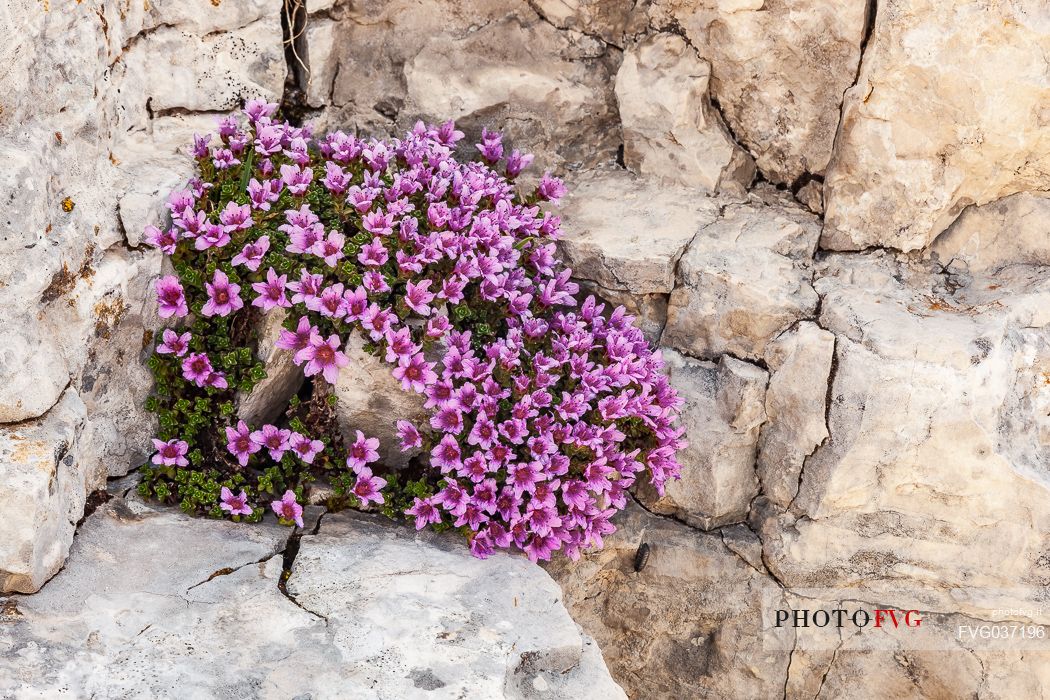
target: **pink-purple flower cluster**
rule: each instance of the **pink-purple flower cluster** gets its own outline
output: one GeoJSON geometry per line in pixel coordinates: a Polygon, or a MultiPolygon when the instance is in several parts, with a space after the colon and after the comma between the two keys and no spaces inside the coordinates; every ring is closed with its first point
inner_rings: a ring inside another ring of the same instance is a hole
{"type": "MultiPolygon", "coordinates": [[[[206,280],[202,316],[225,317],[249,305],[264,312],[288,308],[291,319],[277,342],[310,377],[333,384],[350,361],[342,349],[350,333],[361,334],[388,364],[403,390],[421,395],[430,414],[426,423],[397,422],[403,451],[423,451],[430,461],[432,489],[407,509],[419,528],[440,523],[465,530],[474,554],[483,558],[499,548],[517,547],[536,561],[560,550],[574,558],[615,529],[609,518],[626,504],[629,490],[644,472],[658,491],[680,471],[674,454],[684,443],[675,424],[680,401],[663,373],[660,352],[653,352],[623,308],[607,309],[593,298],[577,302],[578,287],[555,255],[561,220],[539,205],[563,197],[564,184],[545,173],[532,195],[520,196],[512,181],[533,159],[513,149],[499,173],[505,150],[501,134],[485,131],[477,147],[482,162],[459,162],[452,152],[464,135],[450,122],[438,127],[419,124],[401,140],[362,139],[336,131],[311,145],[309,131],[272,120],[275,106],[253,101],[246,109],[247,129],[228,118],[219,125],[219,144],[197,138],[193,153],[217,172],[252,163],[244,205],[229,201],[209,217],[195,207],[209,186],[199,181],[171,195],[172,230],[147,230],[147,239],[170,255],[184,240],[212,255],[229,247],[229,260],[251,283],[236,284],[219,268],[206,280]],[[317,208],[310,193],[322,195],[333,207],[317,208]],[[298,269],[279,266],[277,258],[299,260],[298,269]]],[[[290,450],[307,465],[324,444],[285,428],[267,424],[254,432],[242,421],[225,429],[228,449],[242,467],[259,452],[278,462],[290,450]]],[[[356,477],[352,491],[362,504],[384,502],[377,441],[359,432],[348,449],[347,467],[356,477]]],[[[225,381],[204,352],[188,352],[190,338],[168,329],[157,351],[181,358],[183,377],[201,387],[225,387],[225,381]]],[[[162,317],[183,317],[189,312],[180,279],[169,275],[156,283],[162,317]]],[[[290,493],[271,507],[285,519],[297,520],[290,493]]],[[[251,507],[223,493],[223,509],[251,507]]]]}

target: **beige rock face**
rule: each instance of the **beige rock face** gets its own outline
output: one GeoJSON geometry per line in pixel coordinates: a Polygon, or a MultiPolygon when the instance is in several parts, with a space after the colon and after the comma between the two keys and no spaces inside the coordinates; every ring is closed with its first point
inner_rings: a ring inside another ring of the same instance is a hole
{"type": "Polygon", "coordinates": [[[674,286],[675,270],[682,253],[706,221],[716,218],[723,200],[698,195],[687,188],[661,185],[619,169],[605,169],[573,178],[559,213],[563,221],[564,238],[558,243],[560,255],[581,283],[584,290],[617,305],[621,304],[638,317],[637,324],[653,342],[659,339],[667,319],[667,299],[674,286]]]}
{"type": "Polygon", "coordinates": [[[418,118],[442,121],[453,117],[467,133],[471,149],[482,127],[504,129],[510,145],[534,152],[546,168],[562,169],[613,161],[620,139],[612,82],[621,52],[588,35],[556,30],[525,3],[504,0],[483,3],[460,0],[442,0],[423,13],[415,1],[355,3],[348,8],[333,41],[340,55],[328,119],[344,128],[358,128],[370,133],[394,131],[394,125],[409,126],[418,118]]]}
{"type": "Polygon", "coordinates": [[[0,184],[6,212],[0,226],[0,433],[32,429],[35,457],[3,463],[7,473],[0,476],[0,532],[0,539],[13,555],[0,559],[0,589],[35,590],[61,566],[88,493],[103,486],[107,475],[121,475],[142,463],[149,453],[154,419],[142,407],[153,380],[142,358],[159,326],[151,284],[161,270],[159,253],[139,248],[143,226],[164,219],[163,197],[188,177],[193,163],[182,152],[193,132],[213,129],[216,110],[234,109],[243,98],[279,96],[285,75],[278,0],[261,0],[213,5],[210,1],[76,4],[49,9],[32,0],[16,0],[0,9],[0,18],[9,38],[0,48],[6,91],[0,122],[0,149],[5,165],[0,184]]]}
{"type": "Polygon", "coordinates": [[[674,386],[685,401],[681,414],[681,423],[685,428],[689,447],[679,453],[683,479],[668,483],[662,498],[644,480],[639,487],[638,498],[653,512],[671,515],[691,525],[705,529],[746,519],[751,501],[758,493],[755,463],[760,428],[767,418],[763,405],[768,375],[766,371],[754,365],[724,356],[718,364],[694,360],[669,350],[664,352],[667,371],[674,386]]]}
{"type": "Polygon", "coordinates": [[[1046,77],[1045,54],[1050,48],[1050,16],[1044,3],[1035,1],[947,4],[924,0],[895,0],[881,5],[857,84],[846,95],[839,138],[825,187],[827,217],[822,246],[850,251],[876,245],[910,251],[926,247],[970,204],[982,205],[1024,190],[1046,190],[1050,185],[1047,173],[1050,133],[1047,127],[1050,86],[1046,77]]]}
{"type": "Polygon", "coordinates": [[[328,515],[318,524],[318,511],[307,512],[308,528],[321,531],[304,535],[287,577],[282,565],[290,531],[269,521],[256,525],[211,521],[115,498],[85,521],[65,570],[36,596],[0,598],[0,696],[16,697],[29,691],[40,696],[216,697],[259,693],[275,697],[416,697],[425,692],[436,697],[503,697],[516,700],[553,697],[626,698],[609,674],[598,648],[571,620],[550,577],[525,559],[501,555],[484,562],[471,557],[466,547],[448,537],[430,538],[359,515],[328,515]]]}
{"type": "Polygon", "coordinates": [[[643,175],[667,182],[714,191],[718,190],[741,191],[751,183],[755,170],[752,158],[733,142],[708,97],[710,65],[698,58],[695,50],[682,37],[672,34],[657,34],[628,49],[616,78],[616,91],[624,138],[624,160],[628,168],[643,175]]]}
{"type": "Polygon", "coordinates": [[[85,407],[75,391],[68,390],[45,418],[22,423],[16,426],[0,426],[0,512],[4,516],[3,536],[0,540],[0,591],[34,592],[61,568],[73,539],[75,525],[83,509],[85,494],[85,476],[79,440],[86,414],[85,407]]]}
{"type": "Polygon", "coordinates": [[[706,222],[682,256],[677,269],[677,284],[670,298],[667,324],[661,342],[684,353],[703,358],[714,358],[725,353],[751,360],[761,359],[770,340],[799,320],[811,317],[816,311],[818,298],[810,283],[809,260],[820,232],[817,219],[799,208],[791,208],[777,201],[768,204],[753,197],[751,203],[727,206],[719,218],[706,222]]]}
{"type": "Polygon", "coordinates": [[[290,400],[302,385],[305,377],[301,368],[296,366],[293,361],[293,353],[274,347],[279,337],[288,313],[283,309],[277,308],[266,314],[259,329],[257,349],[259,360],[263,362],[267,375],[265,379],[258,383],[250,394],[239,396],[238,415],[250,425],[254,426],[274,421],[286,408],[290,400]]]}
{"type": "Polygon", "coordinates": [[[780,697],[788,664],[788,653],[763,650],[760,636],[762,591],[777,595],[775,584],[727,547],[719,533],[700,533],[684,525],[648,514],[633,504],[614,520],[619,529],[602,551],[589,554],[576,563],[560,560],[546,568],[563,587],[568,611],[599,644],[615,678],[632,698],[707,698],[780,697]],[[644,570],[634,572],[635,553],[642,542],[650,544],[650,554],[644,570]],[[748,592],[737,596],[730,591],[748,592]]]}
{"type": "Polygon", "coordinates": [[[402,391],[400,382],[392,376],[393,365],[387,363],[364,350],[364,340],[356,333],[347,339],[344,350],[351,362],[342,370],[333,390],[339,402],[335,409],[342,433],[352,442],[358,429],[369,437],[380,439],[379,453],[384,463],[395,466],[405,465],[413,453],[400,452],[396,423],[400,418],[418,423],[429,418],[423,407],[424,399],[418,394],[402,391]]]}
{"type": "Polygon", "coordinates": [[[654,0],[650,10],[651,21],[658,28],[679,26],[702,58],[711,63],[711,88],[725,119],[741,144],[755,157],[759,170],[772,182],[788,184],[806,173],[822,174],[831,158],[843,92],[854,83],[864,31],[865,2],[823,3],[806,0],[654,0]]]}
{"type": "Polygon", "coordinates": [[[604,41],[623,48],[625,37],[644,31],[648,22],[645,16],[645,4],[627,0],[531,0],[530,4],[549,22],[557,27],[599,37],[604,41]]]}
{"type": "Polygon", "coordinates": [[[825,420],[826,400],[825,396],[833,361],[835,336],[811,322],[804,321],[779,336],[766,346],[765,360],[771,374],[765,401],[766,422],[763,426],[759,446],[759,454],[756,466],[763,493],[774,502],[786,507],[798,491],[799,477],[806,458],[829,437],[825,420]]]}
{"type": "Polygon", "coordinates": [[[934,241],[930,248],[931,253],[936,254],[940,262],[956,270],[965,270],[972,273],[993,273],[1006,266],[1018,264],[1050,265],[1050,193],[1036,192],[1016,194],[986,205],[968,207],[952,225],[934,241]]]}
{"type": "Polygon", "coordinates": [[[788,513],[768,508],[760,519],[769,564],[787,585],[851,587],[858,596],[878,596],[894,604],[987,617],[989,608],[1020,607],[1050,580],[1045,558],[1049,513],[1045,505],[1050,483],[1047,448],[1050,443],[1050,281],[1042,268],[1013,267],[992,279],[978,279],[957,289],[951,279],[898,265],[883,255],[830,258],[815,285],[824,297],[821,325],[836,334],[836,363],[829,416],[830,439],[806,462],[797,499],[788,513]],[[989,603],[1001,597],[1014,605],[989,603]],[[968,598],[951,589],[970,590],[968,598]]]}

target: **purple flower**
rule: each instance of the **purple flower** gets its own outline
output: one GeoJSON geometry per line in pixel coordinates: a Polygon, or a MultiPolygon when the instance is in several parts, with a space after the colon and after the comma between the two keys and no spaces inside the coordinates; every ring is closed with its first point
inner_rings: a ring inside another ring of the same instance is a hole
{"type": "Polygon", "coordinates": [[[183,317],[188,314],[188,308],[183,288],[176,276],[168,275],[157,280],[155,285],[159,304],[159,317],[168,318],[172,316],[183,317]]]}
{"type": "Polygon", "coordinates": [[[312,464],[314,457],[324,449],[324,445],[322,441],[310,438],[293,431],[288,441],[293,452],[305,463],[312,464]]]}
{"type": "Polygon", "coordinates": [[[459,468],[462,464],[461,457],[462,454],[460,446],[454,436],[445,434],[431,452],[431,465],[438,468],[444,473],[450,472],[459,468]]]}
{"type": "Polygon", "coordinates": [[[429,316],[433,310],[429,305],[436,296],[428,291],[432,282],[429,278],[418,283],[408,282],[406,286],[406,291],[404,299],[407,306],[423,316],[429,316]]]}
{"type": "Polygon", "coordinates": [[[441,515],[439,510],[433,503],[431,498],[423,499],[416,497],[412,507],[405,511],[406,514],[414,516],[415,520],[416,529],[421,530],[429,524],[435,524],[441,522],[441,515]]]}
{"type": "Polygon", "coordinates": [[[281,166],[280,171],[281,179],[285,184],[290,193],[294,195],[300,196],[306,192],[312,180],[313,173],[311,168],[303,168],[293,165],[286,164],[281,166]]]}
{"type": "Polygon", "coordinates": [[[476,145],[484,160],[489,164],[493,164],[499,161],[503,156],[502,134],[498,132],[490,132],[483,127],[482,134],[482,143],[476,145]]]}
{"type": "Polygon", "coordinates": [[[356,431],[356,439],[350,446],[347,461],[347,466],[356,473],[358,473],[369,464],[378,460],[379,458],[378,448],[380,443],[378,439],[373,437],[367,439],[361,430],[356,431]]]}
{"type": "Polygon", "coordinates": [[[363,265],[376,267],[384,265],[389,258],[389,254],[379,237],[373,238],[372,242],[363,246],[358,256],[358,259],[363,265]]]}
{"type": "Polygon", "coordinates": [[[292,306],[285,294],[285,287],[287,280],[287,275],[278,276],[272,267],[267,271],[267,278],[265,282],[253,283],[252,289],[259,294],[252,302],[252,306],[257,306],[267,311],[280,307],[287,308],[292,306]]]}
{"type": "Polygon", "coordinates": [[[282,458],[284,454],[290,447],[289,441],[291,436],[291,431],[287,429],[281,429],[268,424],[263,426],[261,430],[250,433],[250,440],[254,443],[262,447],[267,449],[272,459],[279,462],[282,458]]]}
{"type": "Polygon", "coordinates": [[[174,255],[178,239],[178,236],[173,229],[169,229],[162,231],[154,226],[150,225],[145,228],[143,240],[148,244],[158,248],[167,255],[174,255]]]}
{"type": "Polygon", "coordinates": [[[269,211],[272,203],[278,201],[282,185],[281,180],[267,180],[265,179],[261,182],[252,177],[248,185],[248,193],[252,208],[264,211],[269,211]]]}
{"type": "Polygon", "coordinates": [[[384,504],[384,498],[380,491],[387,483],[387,481],[379,477],[373,475],[370,469],[364,467],[357,472],[358,478],[352,489],[353,494],[360,500],[362,506],[367,505],[370,501],[379,504],[384,504]]]}
{"type": "Polygon", "coordinates": [[[533,154],[522,154],[515,148],[507,160],[506,169],[506,173],[509,178],[515,178],[525,169],[531,164],[534,158],[533,154]]]}
{"type": "Polygon", "coordinates": [[[275,344],[275,347],[297,353],[310,345],[316,339],[319,343],[320,339],[317,327],[311,324],[308,317],[302,315],[298,322],[297,328],[294,332],[283,328],[279,337],[275,344]]]}
{"type": "Polygon", "coordinates": [[[555,203],[565,195],[567,191],[561,180],[552,176],[547,171],[542,178],[537,188],[537,195],[541,200],[548,201],[555,203]]]}
{"type": "Polygon", "coordinates": [[[230,283],[228,276],[222,271],[217,269],[213,276],[212,282],[205,285],[209,299],[204,305],[201,312],[205,316],[226,316],[243,307],[243,302],[239,296],[240,286],[236,284],[230,283]]]}
{"type": "Polygon", "coordinates": [[[253,273],[259,269],[263,257],[269,249],[270,242],[269,237],[264,235],[259,237],[254,243],[249,243],[244,246],[241,252],[236,255],[231,261],[233,265],[243,265],[253,273]]]}
{"type": "Polygon", "coordinates": [[[261,450],[263,446],[252,439],[251,432],[244,421],[240,420],[235,428],[227,426],[225,429],[227,440],[227,450],[236,457],[241,467],[246,466],[251,455],[261,450]]]}
{"type": "Polygon", "coordinates": [[[220,213],[219,217],[221,222],[227,231],[231,233],[236,231],[248,229],[252,227],[253,223],[250,206],[246,205],[239,205],[231,200],[220,213]]]}
{"type": "Polygon", "coordinates": [[[436,380],[437,376],[433,371],[434,363],[426,362],[421,352],[409,357],[400,357],[398,367],[393,370],[393,376],[401,382],[402,389],[406,391],[410,390],[416,393],[423,393],[427,385],[436,380]]]}
{"type": "Polygon", "coordinates": [[[330,267],[336,267],[338,261],[344,257],[343,248],[345,241],[345,236],[339,232],[331,231],[326,239],[317,241],[311,249],[314,254],[324,259],[326,264],[330,267]]]}
{"type": "Polygon", "coordinates": [[[230,242],[231,238],[225,227],[217,224],[209,223],[204,223],[203,232],[195,239],[194,244],[195,249],[202,251],[211,248],[221,248],[230,242]]]}
{"type": "Polygon", "coordinates": [[[186,441],[175,439],[164,441],[157,439],[152,440],[156,453],[152,458],[152,463],[158,465],[186,467],[189,463],[186,457],[189,447],[186,441]]]}
{"type": "Polygon", "coordinates": [[[234,495],[230,488],[224,486],[221,490],[220,501],[220,508],[228,512],[233,516],[242,515],[251,515],[253,510],[247,503],[248,499],[247,495],[243,489],[238,495],[234,495]]]}
{"type": "Polygon", "coordinates": [[[162,336],[162,343],[157,347],[156,352],[164,354],[174,354],[177,358],[182,356],[188,351],[188,344],[191,339],[191,333],[188,331],[180,335],[171,329],[164,329],[162,336]]]}
{"type": "Polygon", "coordinates": [[[291,490],[287,490],[281,500],[271,502],[271,507],[282,523],[287,522],[292,522],[300,528],[304,527],[302,516],[303,510],[302,506],[297,502],[295,493],[291,490]]]}
{"type": "Polygon", "coordinates": [[[396,424],[401,451],[405,452],[422,447],[422,436],[414,424],[406,420],[398,420],[396,424]]]}
{"type": "Polygon", "coordinates": [[[183,377],[188,381],[191,381],[199,387],[205,386],[209,378],[213,373],[213,368],[209,358],[206,353],[192,353],[184,358],[181,365],[183,377]]]}
{"type": "Polygon", "coordinates": [[[337,381],[340,368],[349,365],[349,360],[345,354],[338,350],[341,341],[337,335],[333,334],[327,340],[323,340],[320,335],[312,335],[309,345],[298,352],[295,357],[297,363],[307,362],[303,373],[309,377],[320,373],[328,383],[333,384],[337,381]]]}

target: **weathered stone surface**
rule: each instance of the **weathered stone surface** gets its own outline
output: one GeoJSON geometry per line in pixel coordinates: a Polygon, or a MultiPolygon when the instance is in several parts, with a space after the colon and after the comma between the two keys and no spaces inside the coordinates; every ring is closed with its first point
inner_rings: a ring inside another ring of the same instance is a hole
{"type": "Polygon", "coordinates": [[[267,377],[257,384],[249,395],[239,394],[238,415],[250,425],[254,426],[275,421],[286,409],[290,400],[297,392],[305,379],[302,369],[294,364],[292,352],[275,347],[288,314],[284,309],[278,308],[267,313],[261,323],[258,331],[257,354],[267,373],[267,377]]]}
{"type": "Polygon", "coordinates": [[[699,59],[694,48],[676,34],[655,34],[627,50],[616,78],[616,91],[624,139],[624,160],[628,168],[645,176],[684,186],[740,192],[750,184],[755,172],[754,162],[746,152],[734,143],[708,97],[708,85],[711,72],[709,63],[699,59]]]}
{"type": "Polygon", "coordinates": [[[763,650],[761,637],[762,593],[767,590],[776,598],[777,585],[726,547],[718,533],[700,533],[684,525],[646,513],[633,504],[614,520],[620,531],[606,540],[605,549],[587,554],[577,563],[559,560],[548,565],[548,570],[563,587],[567,606],[578,623],[599,643],[614,678],[635,698],[692,698],[781,697],[788,664],[788,652],[763,650]],[[650,545],[650,555],[643,571],[634,572],[635,552],[642,542],[650,545]]]}
{"type": "Polygon", "coordinates": [[[819,224],[815,217],[797,207],[791,208],[775,198],[767,202],[753,195],[748,204],[732,204],[726,207],[719,218],[702,222],[699,232],[682,255],[677,268],[677,284],[670,298],[667,323],[662,340],[664,344],[688,354],[703,358],[713,358],[725,353],[752,360],[761,359],[770,340],[799,320],[811,317],[816,311],[818,298],[810,283],[809,263],[819,235],[819,224]]]}
{"type": "Polygon", "coordinates": [[[530,4],[539,12],[544,19],[560,29],[567,29],[598,37],[602,40],[622,48],[626,37],[640,33],[646,29],[648,22],[645,16],[645,3],[638,3],[631,0],[530,0],[530,4]]]}
{"type": "Polygon", "coordinates": [[[410,530],[358,515],[325,516],[318,535],[304,536],[284,595],[279,587],[287,529],[269,523],[253,526],[199,519],[115,498],[85,521],[66,569],[37,595],[2,600],[4,635],[0,639],[0,693],[7,697],[69,693],[79,697],[219,697],[228,695],[262,697],[413,697],[426,690],[438,697],[622,697],[591,640],[580,633],[563,606],[557,586],[542,570],[524,559],[501,555],[483,563],[472,558],[464,545],[449,538],[417,538],[410,530]]]}
{"type": "Polygon", "coordinates": [[[0,426],[0,574],[0,592],[17,591],[29,593],[36,590],[61,568],[73,539],[75,525],[82,515],[85,496],[85,476],[78,440],[86,415],[85,406],[74,391],[67,390],[57,405],[49,411],[45,418],[10,426],[0,426]]]}
{"type": "MultiPolygon", "coordinates": [[[[280,24],[281,0],[213,4],[209,0],[139,3],[87,3],[49,8],[32,0],[15,0],[0,9],[0,19],[10,40],[0,46],[8,95],[0,108],[0,149],[5,165],[0,181],[6,215],[0,218],[0,409],[0,425],[34,419],[39,444],[69,443],[67,403],[79,405],[74,479],[60,476],[49,497],[68,532],[54,524],[51,512],[22,503],[21,526],[4,535],[4,547],[36,557],[40,537],[51,538],[53,546],[20,585],[39,587],[60,565],[88,491],[101,487],[107,475],[119,475],[142,463],[149,451],[154,418],[142,408],[153,380],[141,357],[159,326],[151,284],[160,270],[160,254],[139,248],[144,225],[164,222],[163,196],[187,179],[193,164],[183,151],[194,131],[211,131],[217,115],[194,112],[233,109],[246,97],[280,95],[285,71],[280,24]]],[[[1,477],[0,493],[15,492],[1,477]]],[[[19,431],[25,423],[2,428],[19,431]]]]}
{"type": "Polygon", "coordinates": [[[836,334],[836,363],[829,415],[830,438],[806,462],[798,495],[790,511],[764,505],[759,516],[768,563],[788,586],[851,587],[857,596],[882,596],[882,603],[983,616],[988,607],[1028,607],[1050,579],[1045,556],[1050,515],[1045,505],[1050,485],[1050,465],[1046,458],[1050,437],[1050,284],[1044,268],[1016,266],[961,287],[957,279],[896,263],[884,254],[831,256],[814,284],[823,297],[821,325],[836,334]]]}
{"type": "Polygon", "coordinates": [[[961,270],[973,273],[994,273],[1005,266],[1019,264],[1050,265],[1050,192],[1018,193],[986,205],[967,207],[956,221],[934,241],[930,248],[931,253],[936,254],[940,262],[953,270],[961,270]]]}
{"type": "Polygon", "coordinates": [[[397,420],[403,419],[418,423],[428,418],[428,414],[423,408],[424,399],[421,395],[403,391],[400,382],[392,376],[393,366],[364,350],[364,339],[353,333],[346,341],[344,351],[350,360],[350,365],[342,369],[334,390],[337,399],[336,414],[342,433],[352,441],[359,430],[380,440],[379,452],[383,463],[393,466],[403,466],[415,452],[404,453],[400,451],[396,427],[397,420]]]}
{"type": "Polygon", "coordinates": [[[46,334],[33,317],[26,314],[11,313],[0,318],[0,374],[4,379],[0,384],[0,423],[12,423],[38,417],[53,406],[69,383],[70,377],[69,368],[58,349],[54,338],[46,334]]]}
{"type": "Polygon", "coordinates": [[[735,138],[755,157],[759,170],[772,182],[790,184],[806,173],[821,174],[831,158],[843,92],[854,82],[864,33],[866,2],[824,3],[807,0],[654,0],[649,13],[655,27],[680,28],[701,56],[712,64],[711,89],[735,138]]]}
{"type": "Polygon", "coordinates": [[[564,235],[558,246],[563,259],[578,278],[594,282],[604,288],[641,294],[668,293],[674,288],[676,264],[682,253],[704,224],[718,217],[720,200],[702,196],[685,188],[665,187],[621,170],[610,169],[585,174],[571,181],[559,214],[563,220],[564,235]]]}
{"type": "Polygon", "coordinates": [[[691,525],[705,529],[746,519],[751,500],[758,494],[755,461],[760,428],[767,418],[763,405],[768,377],[766,370],[724,355],[718,364],[690,359],[670,350],[664,350],[667,374],[685,402],[680,419],[690,446],[678,454],[682,469],[682,480],[668,482],[665,495],[661,498],[651,486],[642,481],[638,490],[639,499],[653,512],[671,515],[691,525]]]}
{"type": "Polygon", "coordinates": [[[824,186],[827,214],[822,246],[846,251],[881,245],[908,251],[924,248],[970,204],[982,205],[1021,191],[1050,188],[1047,166],[1050,132],[1046,127],[1050,88],[1046,75],[1045,55],[1050,48],[1050,21],[1045,4],[1034,0],[948,5],[930,0],[892,0],[878,7],[877,19],[856,85],[847,92],[835,155],[824,186]]]}
{"type": "Polygon", "coordinates": [[[340,58],[328,119],[343,128],[358,128],[368,133],[389,132],[423,118],[442,121],[453,117],[469,136],[465,142],[471,149],[482,127],[504,129],[512,146],[536,153],[545,168],[562,169],[613,161],[620,141],[612,79],[620,59],[619,51],[583,34],[558,31],[524,3],[507,0],[481,3],[462,0],[440,0],[423,13],[412,0],[356,3],[348,8],[334,39],[340,58]]]}
{"type": "Polygon", "coordinates": [[[766,423],[762,427],[757,465],[757,469],[763,492],[768,498],[786,507],[798,492],[799,478],[805,459],[829,437],[825,416],[826,400],[835,347],[835,336],[811,322],[805,321],[779,336],[766,347],[765,360],[771,374],[765,398],[766,423]]]}

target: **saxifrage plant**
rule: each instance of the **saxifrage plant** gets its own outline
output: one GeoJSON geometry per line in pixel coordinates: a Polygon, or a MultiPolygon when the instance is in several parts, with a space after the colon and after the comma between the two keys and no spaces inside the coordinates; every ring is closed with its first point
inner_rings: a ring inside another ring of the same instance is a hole
{"type": "Polygon", "coordinates": [[[675,452],[684,444],[676,420],[680,401],[663,372],[660,352],[653,352],[622,307],[608,310],[592,297],[577,302],[578,287],[555,255],[561,220],[539,205],[563,197],[563,183],[546,173],[532,193],[518,193],[514,182],[533,156],[504,151],[501,134],[483,131],[477,162],[460,162],[453,153],[463,134],[450,122],[438,127],[419,124],[401,140],[360,139],[338,131],[314,141],[310,129],[273,120],[276,105],[252,100],[245,109],[247,125],[230,116],[219,123],[218,138],[196,136],[193,149],[200,175],[168,198],[172,227],[147,229],[146,239],[168,255],[174,272],[156,281],[160,316],[170,322],[149,362],[157,383],[147,407],[160,416],[156,452],[144,471],[140,492],[192,512],[257,522],[269,506],[284,523],[302,525],[302,507],[311,484],[321,477],[335,486],[329,507],[378,507],[390,516],[410,515],[418,528],[460,529],[479,558],[499,548],[518,547],[535,561],[559,550],[574,558],[615,529],[609,518],[626,504],[629,490],[643,471],[658,490],[680,471],[675,452]],[[424,396],[428,423],[397,422],[402,450],[421,452],[408,468],[398,471],[380,463],[377,440],[360,432],[344,437],[335,419],[332,385],[351,360],[342,351],[350,334],[363,334],[367,350],[386,361],[403,390],[424,396]],[[238,401],[267,376],[256,346],[261,315],[277,310],[288,314],[277,346],[292,353],[309,382],[277,424],[250,426],[238,417],[238,401]]]}

